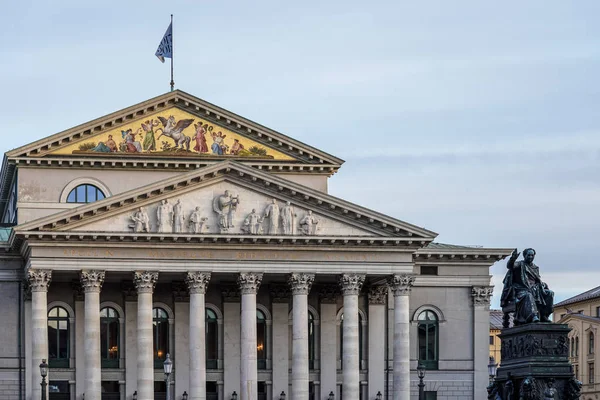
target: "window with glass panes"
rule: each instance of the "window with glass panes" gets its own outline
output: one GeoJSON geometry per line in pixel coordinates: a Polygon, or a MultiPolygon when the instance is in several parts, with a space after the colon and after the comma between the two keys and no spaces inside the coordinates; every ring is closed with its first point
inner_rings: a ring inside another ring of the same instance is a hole
{"type": "Polygon", "coordinates": [[[437,316],[433,311],[425,310],[418,315],[418,351],[419,363],[423,364],[426,369],[438,369],[438,353],[439,325],[437,316]]]}
{"type": "Polygon", "coordinates": [[[117,312],[114,308],[106,307],[100,310],[100,338],[101,364],[102,368],[119,368],[119,333],[120,335],[119,317],[117,312]]]}
{"type": "Polygon", "coordinates": [[[218,325],[217,316],[215,312],[210,308],[206,308],[205,311],[206,315],[205,328],[206,360],[206,369],[217,369],[218,351],[218,325]]]}
{"type": "Polygon", "coordinates": [[[69,368],[69,316],[66,309],[58,306],[51,309],[48,313],[48,363],[50,368],[69,368]]]}
{"type": "Polygon", "coordinates": [[[153,308],[153,331],[154,369],[163,369],[163,364],[166,358],[166,355],[169,351],[168,347],[169,335],[169,324],[167,312],[161,308],[153,308]]]}
{"type": "Polygon", "coordinates": [[[105,195],[100,189],[93,185],[89,184],[83,184],[76,187],[70,191],[67,197],[67,203],[89,203],[104,199],[105,195]]]}
{"type": "Polygon", "coordinates": [[[257,309],[257,368],[262,370],[266,369],[267,353],[267,345],[266,341],[267,335],[267,329],[266,316],[261,310],[257,309]]]}

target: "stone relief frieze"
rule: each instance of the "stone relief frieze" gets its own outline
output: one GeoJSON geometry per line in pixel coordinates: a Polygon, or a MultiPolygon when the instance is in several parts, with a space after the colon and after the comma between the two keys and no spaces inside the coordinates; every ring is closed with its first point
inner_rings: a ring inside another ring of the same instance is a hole
{"type": "Polygon", "coordinates": [[[528,334],[523,337],[504,339],[501,344],[501,354],[503,360],[533,356],[568,356],[568,339],[564,336],[557,336],[549,335],[541,337],[528,334]]]}

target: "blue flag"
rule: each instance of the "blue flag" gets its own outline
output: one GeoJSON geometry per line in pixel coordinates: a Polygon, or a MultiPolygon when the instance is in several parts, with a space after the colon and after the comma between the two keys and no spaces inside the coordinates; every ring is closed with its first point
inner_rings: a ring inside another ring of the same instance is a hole
{"type": "Polygon", "coordinates": [[[171,23],[165,33],[161,41],[155,54],[160,61],[164,63],[165,58],[172,58],[172,23],[171,23]]]}

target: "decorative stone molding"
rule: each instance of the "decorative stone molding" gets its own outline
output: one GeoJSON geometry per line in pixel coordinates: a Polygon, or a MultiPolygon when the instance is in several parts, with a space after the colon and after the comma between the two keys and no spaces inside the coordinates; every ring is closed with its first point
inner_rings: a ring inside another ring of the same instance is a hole
{"type": "Polygon", "coordinates": [[[259,288],[262,281],[263,275],[262,273],[244,272],[238,275],[237,281],[241,294],[256,294],[259,288]]]}
{"type": "Polygon", "coordinates": [[[27,269],[27,278],[32,292],[47,292],[52,276],[52,270],[27,269]]]}
{"type": "Polygon", "coordinates": [[[357,295],[359,294],[365,279],[366,275],[364,274],[342,274],[339,278],[339,284],[343,295],[357,295]]]}
{"type": "Polygon", "coordinates": [[[472,287],[472,294],[471,292],[473,298],[474,306],[478,306],[489,307],[491,298],[493,294],[493,286],[483,286],[481,287],[472,287]]]}
{"type": "Polygon", "coordinates": [[[392,275],[388,280],[388,284],[392,290],[394,294],[394,296],[409,295],[415,280],[415,276],[411,275],[392,275]]]}
{"type": "Polygon", "coordinates": [[[172,291],[173,295],[173,300],[176,302],[188,302],[189,300],[189,295],[188,288],[186,283],[182,281],[173,281],[171,284],[172,291]]]}
{"type": "Polygon", "coordinates": [[[73,292],[73,296],[75,301],[84,301],[84,292],[80,279],[73,279],[71,282],[71,287],[73,292]]]}
{"type": "Polygon", "coordinates": [[[269,290],[270,294],[272,303],[289,303],[290,290],[289,286],[285,284],[269,284],[269,290]]]}
{"type": "Polygon", "coordinates": [[[318,293],[320,300],[321,304],[337,304],[337,298],[340,294],[339,286],[335,285],[321,285],[319,288],[318,293]]]}
{"type": "Polygon", "coordinates": [[[133,281],[138,293],[152,293],[154,289],[156,282],[158,278],[158,272],[150,271],[135,271],[133,281]]]}
{"type": "Polygon", "coordinates": [[[240,292],[237,285],[231,284],[221,284],[220,286],[224,302],[240,302],[241,297],[240,292]]]}
{"type": "Polygon", "coordinates": [[[387,303],[388,295],[388,285],[379,285],[377,286],[373,286],[369,287],[368,296],[369,304],[374,305],[384,305],[387,303]]]}
{"type": "Polygon", "coordinates": [[[299,273],[291,273],[288,278],[288,283],[291,289],[292,295],[308,295],[315,278],[315,274],[299,273]]]}
{"type": "Polygon", "coordinates": [[[81,285],[85,293],[100,292],[105,278],[105,272],[97,270],[81,270],[80,273],[80,279],[81,285]]]}
{"type": "Polygon", "coordinates": [[[208,285],[211,278],[211,272],[189,271],[186,276],[185,280],[190,294],[205,294],[208,285]]]}
{"type": "Polygon", "coordinates": [[[137,301],[137,292],[133,282],[127,281],[123,281],[121,284],[121,290],[123,294],[125,301],[137,301]]]}

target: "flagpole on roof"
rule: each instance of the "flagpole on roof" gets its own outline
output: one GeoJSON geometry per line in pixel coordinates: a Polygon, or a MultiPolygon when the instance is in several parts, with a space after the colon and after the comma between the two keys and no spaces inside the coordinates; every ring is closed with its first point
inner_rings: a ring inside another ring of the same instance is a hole
{"type": "MultiPolygon", "coordinates": [[[[173,47],[173,42],[172,40],[171,49],[171,79],[170,83],[171,91],[175,90],[174,89],[173,69],[173,52],[174,54],[173,47]]],[[[171,14],[171,26],[172,28],[173,20],[173,14],[171,14]]]]}

